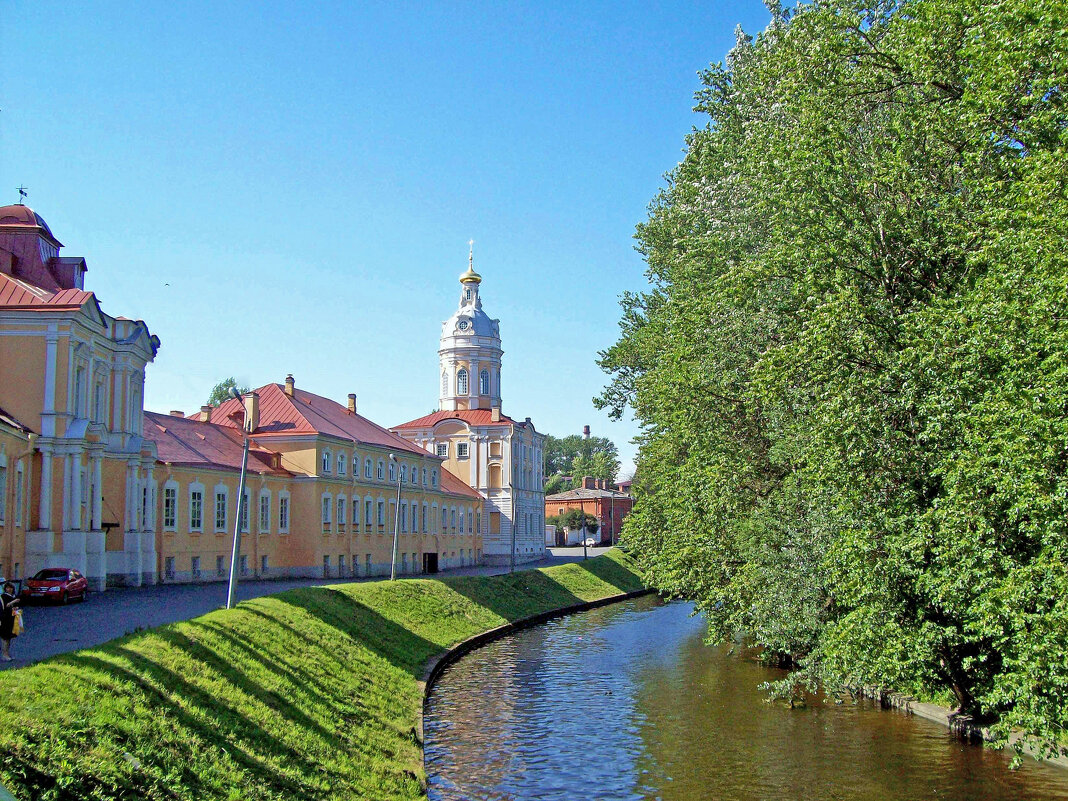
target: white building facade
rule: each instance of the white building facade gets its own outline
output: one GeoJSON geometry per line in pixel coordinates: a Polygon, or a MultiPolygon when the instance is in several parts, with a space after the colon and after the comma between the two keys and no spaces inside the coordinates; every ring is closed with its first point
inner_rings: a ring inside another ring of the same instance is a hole
{"type": "Polygon", "coordinates": [[[461,292],[458,308],[442,325],[439,347],[439,411],[393,428],[394,432],[445,460],[444,467],[474,488],[486,499],[485,513],[477,523],[482,534],[484,559],[487,564],[523,563],[539,559],[544,556],[544,435],[536,431],[529,417],[519,421],[502,413],[501,380],[502,351],[498,320],[491,319],[483,310],[479,291],[481,280],[470,261],[468,269],[460,278],[461,292]]]}

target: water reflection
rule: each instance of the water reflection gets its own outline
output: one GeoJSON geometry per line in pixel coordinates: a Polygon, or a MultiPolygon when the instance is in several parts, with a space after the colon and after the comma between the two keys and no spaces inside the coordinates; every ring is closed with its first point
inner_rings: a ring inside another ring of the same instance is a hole
{"type": "Polygon", "coordinates": [[[684,604],[661,605],[653,599],[640,599],[549,622],[480,649],[447,670],[435,688],[425,719],[425,750],[430,799],[662,799],[668,801],[707,799],[861,799],[875,801],[1003,799],[1068,799],[1068,772],[1031,763],[1016,772],[1008,771],[1008,755],[957,742],[937,724],[876,709],[871,704],[815,705],[797,711],[766,703],[758,685],[772,677],[767,669],[702,644],[703,625],[684,604]]]}

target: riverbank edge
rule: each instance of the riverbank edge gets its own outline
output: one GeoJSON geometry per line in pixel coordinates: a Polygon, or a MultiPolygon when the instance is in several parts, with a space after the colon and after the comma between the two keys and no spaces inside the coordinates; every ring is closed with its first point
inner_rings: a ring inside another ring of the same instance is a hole
{"type": "Polygon", "coordinates": [[[423,722],[431,691],[438,679],[445,669],[476,649],[521,630],[545,623],[554,619],[656,593],[653,588],[644,588],[546,611],[513,621],[472,636],[429,659],[419,682],[423,698],[417,729],[420,742],[423,743],[423,722]]]}
{"type": "MultiPolygon", "coordinates": [[[[974,723],[971,717],[940,705],[916,700],[914,696],[873,686],[868,686],[853,689],[857,695],[877,701],[884,709],[892,710],[909,715],[915,715],[944,726],[964,741],[975,744],[984,744],[994,739],[988,727],[984,727],[974,723]]],[[[1050,756],[1041,756],[1027,746],[1026,739],[1022,733],[1016,732],[1009,737],[1008,744],[1011,748],[1021,744],[1020,753],[1031,757],[1039,762],[1063,769],[1068,770],[1068,758],[1063,755],[1050,756]]]]}

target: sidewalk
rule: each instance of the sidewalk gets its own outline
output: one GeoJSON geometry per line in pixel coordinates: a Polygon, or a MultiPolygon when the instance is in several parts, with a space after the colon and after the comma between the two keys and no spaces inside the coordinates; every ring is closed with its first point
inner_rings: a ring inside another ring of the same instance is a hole
{"type": "MultiPolygon", "coordinates": [[[[87,602],[65,606],[27,606],[24,611],[26,631],[12,642],[11,651],[14,661],[0,664],[0,669],[21,667],[51,656],[94,646],[135,631],[193,618],[224,606],[227,593],[226,581],[196,584],[155,585],[141,588],[118,588],[92,594],[87,602]]],[[[376,577],[367,579],[340,579],[252,580],[238,584],[237,600],[245,600],[300,587],[346,584],[358,581],[379,581],[388,579],[376,577]]],[[[553,548],[545,559],[516,566],[523,570],[582,560],[582,548],[553,548]]],[[[439,577],[500,574],[509,572],[508,566],[459,568],[439,573],[439,577]]],[[[589,556],[601,553],[606,549],[589,549],[589,556]]],[[[403,578],[426,578],[422,574],[403,578]]]]}

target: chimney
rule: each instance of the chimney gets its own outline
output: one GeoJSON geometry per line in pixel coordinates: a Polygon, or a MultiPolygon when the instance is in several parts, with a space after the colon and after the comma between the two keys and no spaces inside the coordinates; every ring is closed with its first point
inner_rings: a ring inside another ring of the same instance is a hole
{"type": "Polygon", "coordinates": [[[291,397],[294,393],[295,383],[294,378],[292,374],[287,374],[285,379],[284,392],[291,397]]]}
{"type": "Polygon", "coordinates": [[[247,432],[253,432],[259,427],[259,397],[257,392],[250,392],[243,396],[244,410],[244,427],[247,432]]]}
{"type": "Polygon", "coordinates": [[[596,480],[594,477],[584,476],[582,480],[584,489],[596,489],[596,480]]]}
{"type": "Polygon", "coordinates": [[[357,408],[357,396],[353,393],[349,393],[348,396],[348,405],[347,403],[349,413],[356,414],[357,408]]]}
{"type": "Polygon", "coordinates": [[[213,408],[211,405],[203,405],[201,408],[199,419],[202,422],[209,422],[213,408]]]}
{"type": "Polygon", "coordinates": [[[170,416],[176,416],[174,417],[184,418],[185,416],[184,412],[180,410],[171,410],[169,413],[170,416]]]}
{"type": "Polygon", "coordinates": [[[501,407],[498,405],[496,405],[491,408],[491,422],[501,422],[501,407]]]}
{"type": "Polygon", "coordinates": [[[589,425],[584,425],[582,433],[584,439],[589,439],[591,432],[589,425]]]}

